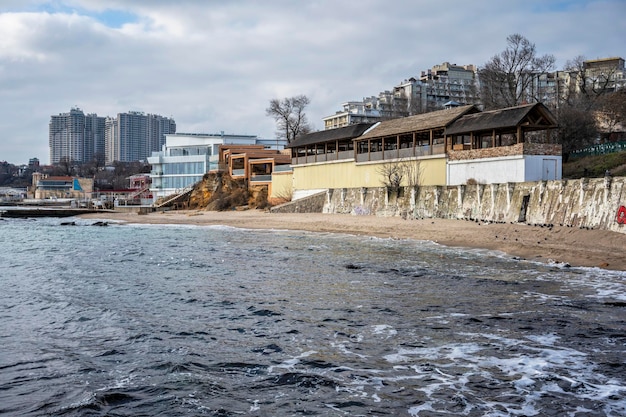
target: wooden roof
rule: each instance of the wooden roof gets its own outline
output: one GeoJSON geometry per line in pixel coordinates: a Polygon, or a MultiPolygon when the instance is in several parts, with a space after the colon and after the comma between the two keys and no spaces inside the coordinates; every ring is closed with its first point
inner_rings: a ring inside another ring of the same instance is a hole
{"type": "Polygon", "coordinates": [[[276,161],[291,161],[291,155],[283,154],[278,151],[274,150],[270,152],[248,151],[239,153],[231,154],[229,158],[234,159],[248,158],[249,160],[256,159],[273,159],[276,161]]]}
{"type": "Polygon", "coordinates": [[[331,129],[315,132],[301,136],[289,144],[287,147],[290,148],[300,147],[313,144],[333,142],[339,140],[351,140],[361,135],[374,124],[372,123],[361,123],[359,124],[355,124],[344,127],[331,129]]]}
{"type": "Polygon", "coordinates": [[[535,103],[526,105],[501,109],[466,115],[460,118],[447,127],[445,131],[445,135],[456,135],[473,132],[497,130],[515,128],[520,125],[527,126],[529,130],[536,129],[547,129],[557,127],[556,120],[549,110],[541,103],[535,103]]]}
{"type": "Polygon", "coordinates": [[[479,111],[474,105],[466,105],[412,116],[384,121],[367,133],[358,138],[358,140],[390,136],[419,131],[424,131],[437,128],[444,128],[462,116],[479,111]]]}

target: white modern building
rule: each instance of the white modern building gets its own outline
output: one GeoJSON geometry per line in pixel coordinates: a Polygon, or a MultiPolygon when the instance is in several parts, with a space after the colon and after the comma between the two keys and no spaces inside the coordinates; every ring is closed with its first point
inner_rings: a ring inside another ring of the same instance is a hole
{"type": "Polygon", "coordinates": [[[155,202],[160,198],[179,193],[202,179],[205,173],[218,169],[219,151],[219,146],[227,144],[236,145],[264,145],[269,149],[284,149],[284,142],[274,139],[260,139],[253,135],[234,135],[222,133],[216,134],[196,134],[180,133],[167,135],[165,144],[160,152],[153,152],[151,157],[147,158],[151,168],[151,191],[155,202]]]}
{"type": "Polygon", "coordinates": [[[343,110],[337,111],[334,115],[328,116],[323,118],[325,130],[338,128],[363,123],[371,123],[381,121],[381,115],[377,107],[377,97],[364,98],[363,101],[350,101],[342,104],[343,110]]]}

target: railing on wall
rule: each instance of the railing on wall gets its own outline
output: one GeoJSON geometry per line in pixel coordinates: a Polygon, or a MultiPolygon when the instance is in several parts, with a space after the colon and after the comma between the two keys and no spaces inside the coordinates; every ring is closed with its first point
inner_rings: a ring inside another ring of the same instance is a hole
{"type": "Polygon", "coordinates": [[[250,179],[251,182],[271,182],[272,180],[272,175],[270,174],[265,174],[261,175],[253,175],[250,179]]]}
{"type": "Polygon", "coordinates": [[[619,142],[614,142],[594,145],[581,149],[570,152],[570,158],[575,158],[587,156],[600,155],[613,153],[617,152],[626,151],[626,141],[619,142]]]}
{"type": "Polygon", "coordinates": [[[291,172],[292,170],[292,169],[291,165],[284,164],[286,165],[276,165],[274,168],[274,172],[278,173],[279,172],[291,172]]]}

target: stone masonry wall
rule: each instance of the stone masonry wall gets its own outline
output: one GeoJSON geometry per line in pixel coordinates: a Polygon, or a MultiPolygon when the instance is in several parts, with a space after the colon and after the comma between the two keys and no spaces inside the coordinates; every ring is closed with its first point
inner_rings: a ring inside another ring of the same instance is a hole
{"type": "Polygon", "coordinates": [[[508,146],[493,147],[481,149],[463,150],[448,150],[448,156],[449,160],[472,160],[484,158],[491,158],[520,155],[562,155],[561,145],[554,144],[530,143],[526,142],[508,146]]]}
{"type": "Polygon", "coordinates": [[[471,219],[496,222],[525,222],[531,224],[561,224],[576,227],[586,227],[626,233],[626,177],[608,177],[604,178],[516,183],[421,187],[417,190],[402,189],[399,196],[394,193],[388,193],[385,188],[335,189],[313,196],[315,203],[308,204],[300,199],[272,210],[298,212],[304,209],[327,213],[349,213],[355,215],[400,216],[404,218],[440,218],[471,219]]]}

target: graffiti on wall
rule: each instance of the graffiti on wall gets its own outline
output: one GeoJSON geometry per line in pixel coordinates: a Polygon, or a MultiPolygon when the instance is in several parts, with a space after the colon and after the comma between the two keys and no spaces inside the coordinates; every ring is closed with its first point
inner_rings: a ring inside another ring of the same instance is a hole
{"type": "Polygon", "coordinates": [[[624,206],[620,206],[617,212],[616,220],[618,224],[626,224],[626,207],[624,206]]]}

